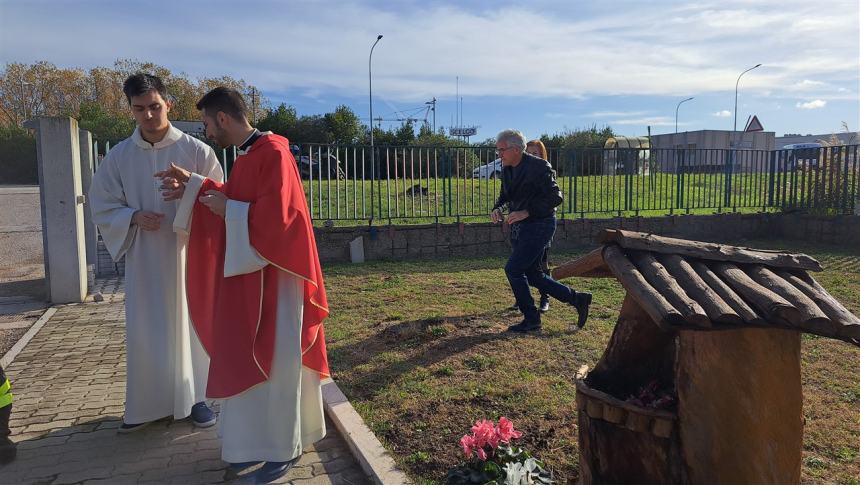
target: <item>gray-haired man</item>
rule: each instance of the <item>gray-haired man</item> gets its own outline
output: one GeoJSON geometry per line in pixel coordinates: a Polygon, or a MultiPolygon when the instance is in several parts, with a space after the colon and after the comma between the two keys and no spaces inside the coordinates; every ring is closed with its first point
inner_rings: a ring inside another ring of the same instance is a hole
{"type": "Polygon", "coordinates": [[[577,328],[584,327],[592,298],[591,293],[579,293],[555,280],[540,269],[540,257],[551,240],[556,228],[555,211],[562,201],[561,192],[555,180],[555,174],[548,162],[525,152],[526,140],[521,132],[514,130],[504,130],[497,135],[496,151],[502,162],[502,183],[499,197],[490,216],[494,224],[503,221],[511,226],[512,253],[505,267],[505,271],[519,308],[524,316],[523,321],[509,327],[508,331],[519,332],[539,331],[541,327],[541,317],[532,297],[529,286],[535,287],[543,293],[575,307],[578,313],[577,328]],[[508,208],[509,213],[506,219],[503,213],[504,206],[508,208]]]}

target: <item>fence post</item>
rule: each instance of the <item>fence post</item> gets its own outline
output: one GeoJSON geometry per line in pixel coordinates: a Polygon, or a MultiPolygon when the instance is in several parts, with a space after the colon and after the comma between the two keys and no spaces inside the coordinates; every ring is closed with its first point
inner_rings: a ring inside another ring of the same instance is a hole
{"type": "Polygon", "coordinates": [[[577,172],[579,167],[577,161],[577,151],[572,149],[571,166],[571,171],[572,175],[571,186],[572,186],[570,190],[571,194],[571,214],[577,212],[577,206],[576,202],[577,192],[578,176],[577,172]]]}
{"type": "Polygon", "coordinates": [[[733,168],[736,152],[734,149],[729,149],[729,156],[727,157],[727,161],[724,172],[725,176],[723,206],[727,208],[731,207],[731,201],[732,179],[733,168]]]}
{"type": "Polygon", "coordinates": [[[27,122],[26,127],[37,130],[37,153],[45,271],[49,300],[53,303],[78,303],[83,301],[87,293],[86,257],[84,230],[83,198],[81,182],[81,167],[78,123],[75,119],[67,117],[40,117],[27,122]]]}
{"type": "Polygon", "coordinates": [[[94,284],[95,273],[95,269],[97,262],[97,230],[95,225],[92,220],[91,207],[89,201],[85,199],[89,192],[94,172],[94,159],[92,137],[91,132],[79,128],[80,166],[82,193],[85,198],[83,215],[87,266],[88,288],[94,284]]]}
{"type": "Polygon", "coordinates": [[[777,152],[774,150],[770,152],[770,158],[768,176],[769,181],[768,184],[768,188],[767,207],[774,207],[774,196],[776,172],[776,158],[777,152]]]}
{"type": "Polygon", "coordinates": [[[684,203],[684,174],[685,154],[687,149],[684,148],[676,150],[675,154],[677,159],[676,169],[677,175],[677,196],[676,201],[677,209],[679,210],[683,209],[684,203]]]}
{"type": "Polygon", "coordinates": [[[636,167],[632,164],[636,162],[630,160],[631,151],[626,149],[625,154],[623,163],[625,179],[624,198],[624,210],[629,212],[632,195],[632,177],[631,173],[636,167]]]}

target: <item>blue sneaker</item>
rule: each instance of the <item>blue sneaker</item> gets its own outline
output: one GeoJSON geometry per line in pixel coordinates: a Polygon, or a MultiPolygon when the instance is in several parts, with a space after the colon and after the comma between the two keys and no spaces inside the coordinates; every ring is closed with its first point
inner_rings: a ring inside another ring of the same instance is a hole
{"type": "Polygon", "coordinates": [[[287,474],[294,465],[298,461],[299,457],[298,457],[286,462],[266,462],[255,474],[255,484],[267,484],[277,480],[287,474]]]}
{"type": "Polygon", "coordinates": [[[216,414],[207,406],[205,402],[201,402],[194,405],[191,410],[191,418],[195,426],[205,428],[213,426],[216,422],[216,414]]]}

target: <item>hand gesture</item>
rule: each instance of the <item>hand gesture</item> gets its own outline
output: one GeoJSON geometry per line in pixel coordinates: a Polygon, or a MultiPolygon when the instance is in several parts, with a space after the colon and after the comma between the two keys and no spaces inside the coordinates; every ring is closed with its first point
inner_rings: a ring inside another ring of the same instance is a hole
{"type": "Polygon", "coordinates": [[[169,169],[155,173],[154,177],[162,179],[162,183],[161,188],[164,201],[169,201],[181,199],[184,193],[185,185],[189,180],[191,172],[180,167],[172,162],[169,169]]]}
{"type": "Polygon", "coordinates": [[[216,190],[208,190],[198,200],[210,210],[217,215],[224,217],[226,212],[226,204],[228,199],[226,195],[216,190]]]}
{"type": "Polygon", "coordinates": [[[161,187],[163,199],[165,201],[179,200],[184,196],[185,184],[172,177],[168,176],[163,178],[161,187]]]}
{"type": "Polygon", "coordinates": [[[529,213],[528,210],[522,210],[516,211],[510,213],[507,218],[505,222],[510,225],[521,221],[529,217],[529,213]]]}
{"type": "Polygon", "coordinates": [[[491,212],[490,216],[491,220],[494,224],[500,222],[504,220],[504,216],[501,210],[502,209],[496,208],[491,212]]]}
{"type": "Polygon", "coordinates": [[[191,172],[182,168],[173,163],[172,162],[170,168],[166,170],[157,172],[156,172],[153,177],[160,178],[163,180],[166,178],[172,178],[183,184],[187,183],[190,177],[191,172]]]}
{"type": "Polygon", "coordinates": [[[143,230],[148,231],[156,231],[160,229],[161,222],[164,217],[164,214],[150,211],[138,210],[132,215],[132,223],[135,224],[143,230]]]}

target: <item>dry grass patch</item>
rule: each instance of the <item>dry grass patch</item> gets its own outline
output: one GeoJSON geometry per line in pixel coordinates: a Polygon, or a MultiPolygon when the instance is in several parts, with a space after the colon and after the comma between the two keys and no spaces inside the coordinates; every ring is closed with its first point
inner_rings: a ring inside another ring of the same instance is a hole
{"type": "MultiPolygon", "coordinates": [[[[506,327],[521,317],[509,308],[514,301],[502,269],[505,258],[494,257],[486,259],[333,265],[325,268],[332,312],[327,324],[330,360],[336,381],[398,462],[419,483],[436,483],[462,458],[457,442],[476,419],[507,417],[526,434],[519,443],[546,461],[562,484],[576,480],[578,458],[574,374],[582,364],[595,365],[609,340],[624,295],[620,285],[611,279],[566,280],[569,285],[595,294],[590,320],[584,330],[573,334],[567,330],[576,317],[574,309],[553,300],[541,335],[517,336],[505,333],[506,327]]],[[[860,484],[860,350],[845,343],[807,336],[803,341],[803,370],[805,429],[803,473],[804,481],[860,484]]],[[[860,315],[860,253],[846,253],[826,248],[793,246],[791,250],[804,251],[821,260],[827,270],[815,277],[854,313],[860,315]]],[[[551,256],[557,264],[577,256],[557,253],[551,256]]],[[[767,248],[789,245],[769,243],[741,243],[767,248]]]]}

